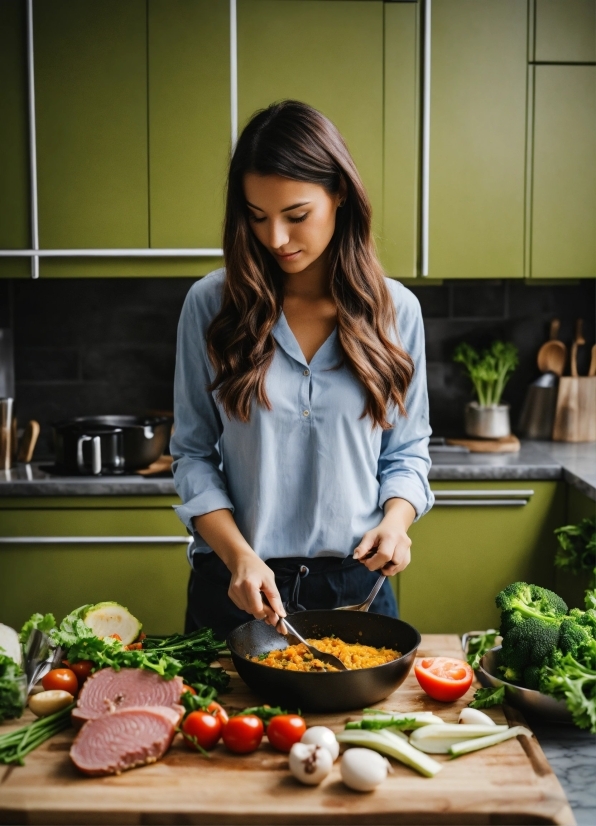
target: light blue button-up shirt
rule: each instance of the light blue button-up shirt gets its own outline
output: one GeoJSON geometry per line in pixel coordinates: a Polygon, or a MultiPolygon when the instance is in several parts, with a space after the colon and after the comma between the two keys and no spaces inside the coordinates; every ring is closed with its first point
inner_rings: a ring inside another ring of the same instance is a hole
{"type": "Polygon", "coordinates": [[[400,344],[412,357],[416,370],[406,398],[407,418],[390,409],[388,417],[394,428],[386,431],[373,425],[369,416],[361,417],[366,402],[363,387],[346,365],[338,367],[342,354],[335,329],[308,364],[282,312],[273,330],[276,350],[266,376],[266,390],[273,409],[267,410],[254,402],[249,423],[228,418],[214,393],[206,389],[215,376],[207,354],[205,338],[208,326],[220,308],[225,271],[221,268],[195,283],[186,297],[179,324],[174,396],[175,431],[171,441],[175,485],[183,504],[175,510],[194,537],[189,553],[212,550],[192,527],[191,518],[222,508],[230,509],[243,536],[261,558],[351,554],[366,531],[377,526],[383,517],[383,503],[395,496],[411,502],[418,518],[429,510],[434,500],[427,479],[430,463],[427,443],[430,435],[426,381],[423,322],[417,298],[398,282],[387,279],[388,289],[396,306],[400,344]]]}

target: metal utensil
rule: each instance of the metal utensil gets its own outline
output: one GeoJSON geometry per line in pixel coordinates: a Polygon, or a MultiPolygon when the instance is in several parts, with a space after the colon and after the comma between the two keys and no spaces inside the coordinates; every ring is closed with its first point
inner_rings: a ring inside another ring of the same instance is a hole
{"type": "Polygon", "coordinates": [[[352,611],[361,611],[366,612],[379,592],[386,578],[385,574],[378,577],[378,579],[369,595],[364,602],[356,605],[338,607],[333,610],[352,611]]]}
{"type": "Polygon", "coordinates": [[[577,362],[577,353],[579,346],[585,345],[586,341],[583,335],[583,319],[577,319],[576,323],[574,340],[572,345],[570,362],[571,374],[572,377],[578,377],[577,362]]]}
{"type": "Polygon", "coordinates": [[[294,637],[301,643],[306,646],[310,653],[317,659],[321,660],[329,665],[333,666],[339,670],[348,670],[342,661],[338,658],[331,654],[321,651],[314,646],[308,643],[294,628],[286,618],[281,618],[276,627],[277,632],[285,636],[290,635],[294,637]]]}
{"type": "Polygon", "coordinates": [[[53,652],[50,648],[50,641],[49,637],[38,629],[33,629],[30,634],[26,644],[25,655],[25,671],[27,678],[27,690],[29,691],[48,670],[53,657],[53,652]]]}
{"type": "Polygon", "coordinates": [[[554,373],[550,372],[542,375],[529,386],[519,420],[518,430],[521,435],[529,439],[551,439],[556,409],[558,378],[554,373]]]}
{"type": "Polygon", "coordinates": [[[539,350],[537,357],[537,361],[539,370],[544,373],[552,372],[557,376],[563,375],[567,354],[567,349],[565,344],[557,338],[560,326],[560,319],[552,319],[550,329],[549,341],[542,345],[539,350]]]}

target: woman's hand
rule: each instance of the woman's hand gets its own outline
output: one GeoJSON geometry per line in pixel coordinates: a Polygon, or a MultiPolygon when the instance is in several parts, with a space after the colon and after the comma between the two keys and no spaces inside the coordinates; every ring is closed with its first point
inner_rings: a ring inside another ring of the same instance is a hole
{"type": "Polygon", "coordinates": [[[406,532],[415,519],[415,511],[412,505],[404,499],[392,498],[385,503],[385,516],[378,526],[365,534],[353,553],[353,557],[360,560],[369,570],[373,571],[377,570],[387,576],[391,576],[404,570],[410,562],[410,554],[411,540],[406,532]]]}
{"type": "Polygon", "coordinates": [[[274,573],[257,555],[243,537],[229,509],[221,509],[193,518],[193,525],[230,571],[232,576],[228,595],[237,607],[273,626],[277,625],[279,618],[286,615],[275,581],[274,573]],[[262,599],[264,594],[269,604],[262,599]]]}
{"type": "Polygon", "coordinates": [[[228,594],[236,606],[259,619],[263,619],[272,626],[276,626],[280,618],[286,616],[276,584],[273,571],[251,549],[235,555],[233,559],[225,562],[232,575],[231,582],[228,594]],[[267,601],[262,598],[264,594],[267,601]]]}

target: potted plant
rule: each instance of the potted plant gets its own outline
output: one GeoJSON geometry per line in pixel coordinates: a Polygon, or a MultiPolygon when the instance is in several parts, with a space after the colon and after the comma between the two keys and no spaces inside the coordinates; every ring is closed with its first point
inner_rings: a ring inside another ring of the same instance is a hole
{"type": "Polygon", "coordinates": [[[484,438],[500,438],[510,435],[509,405],[501,403],[502,394],[509,378],[518,363],[518,349],[511,343],[496,341],[489,348],[480,353],[468,343],[463,342],[458,345],[453,356],[454,361],[463,365],[466,373],[473,385],[478,400],[468,403],[465,410],[465,431],[468,436],[484,438]]]}

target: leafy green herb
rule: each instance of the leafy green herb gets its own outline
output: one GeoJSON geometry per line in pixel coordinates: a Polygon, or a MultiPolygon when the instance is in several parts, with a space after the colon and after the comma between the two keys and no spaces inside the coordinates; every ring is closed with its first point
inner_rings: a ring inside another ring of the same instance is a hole
{"type": "Polygon", "coordinates": [[[596,517],[582,519],[578,525],[569,525],[558,528],[554,532],[559,544],[555,556],[555,565],[560,568],[573,574],[578,575],[585,571],[589,572],[594,579],[596,572],[596,517]]]}
{"type": "Polygon", "coordinates": [[[184,691],[181,697],[181,703],[185,709],[185,716],[193,711],[204,710],[208,707],[210,703],[217,699],[218,693],[214,687],[200,684],[193,684],[192,687],[197,693],[193,694],[189,691],[184,691]]]}
{"type": "Polygon", "coordinates": [[[50,613],[43,615],[40,613],[34,613],[27,622],[23,625],[19,635],[20,642],[24,645],[27,643],[32,630],[37,629],[47,634],[56,627],[56,621],[54,615],[50,613]]]}
{"type": "Polygon", "coordinates": [[[23,671],[20,667],[12,658],[0,653],[0,721],[7,719],[15,719],[21,717],[24,708],[25,696],[23,680],[23,671]]]}
{"type": "Polygon", "coordinates": [[[473,702],[469,704],[471,708],[481,709],[503,704],[505,701],[505,686],[501,686],[497,688],[491,687],[478,689],[474,695],[473,702]]]}
{"type": "Polygon", "coordinates": [[[263,652],[257,656],[258,661],[262,661],[266,659],[269,655],[270,652],[263,652]]]}
{"type": "Polygon", "coordinates": [[[473,670],[478,670],[482,656],[489,650],[495,646],[495,642],[498,632],[494,629],[490,629],[478,635],[468,637],[467,654],[467,661],[473,670]]]}
{"type": "Polygon", "coordinates": [[[274,716],[283,715],[288,713],[287,711],[279,707],[273,707],[266,705],[262,706],[250,707],[237,712],[236,716],[254,715],[260,718],[266,726],[274,716]]]}
{"type": "Polygon", "coordinates": [[[7,764],[15,763],[23,765],[25,756],[53,736],[71,725],[70,715],[75,703],[53,714],[35,721],[12,732],[0,736],[0,763],[7,764]]]}
{"type": "Polygon", "coordinates": [[[514,344],[498,341],[494,341],[490,347],[480,353],[469,344],[465,342],[460,343],[456,348],[453,355],[453,359],[456,363],[460,363],[464,366],[466,374],[471,381],[476,392],[478,403],[482,406],[489,406],[499,404],[505,387],[511,374],[518,363],[518,351],[514,344]]]}

